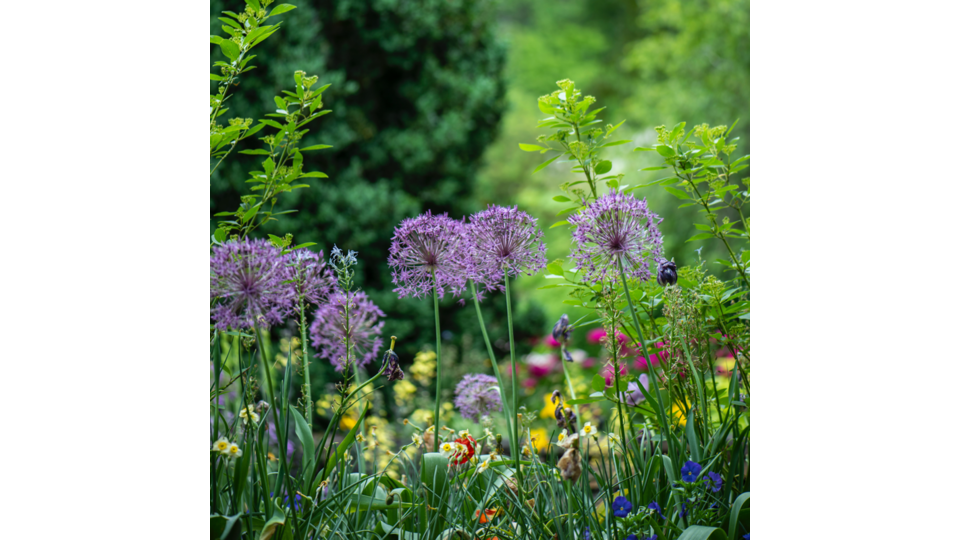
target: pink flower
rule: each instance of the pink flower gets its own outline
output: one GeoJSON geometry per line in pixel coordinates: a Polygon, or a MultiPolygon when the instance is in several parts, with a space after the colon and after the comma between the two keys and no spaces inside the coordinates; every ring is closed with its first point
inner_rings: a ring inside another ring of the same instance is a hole
{"type": "MultiPolygon", "coordinates": [[[[669,352],[665,350],[666,344],[662,342],[658,342],[656,347],[660,351],[651,354],[652,363],[653,367],[658,365],[669,358],[669,352]]],[[[648,370],[648,364],[647,359],[640,354],[638,354],[638,358],[633,364],[635,369],[643,371],[648,370]]]]}
{"type": "Polygon", "coordinates": [[[527,378],[529,379],[524,380],[523,385],[526,388],[532,388],[536,387],[538,381],[537,380],[532,378],[527,378]]]}
{"type": "Polygon", "coordinates": [[[587,332],[586,336],[587,342],[596,344],[601,342],[606,335],[606,331],[602,328],[596,328],[587,332]]]}
{"type": "MultiPolygon", "coordinates": [[[[610,387],[614,385],[615,379],[615,373],[612,365],[608,364],[604,366],[603,375],[605,381],[606,387],[610,387]]],[[[625,364],[620,364],[620,376],[627,376],[627,368],[625,364]]]]}
{"type": "Polygon", "coordinates": [[[560,343],[551,335],[547,335],[544,341],[547,346],[552,348],[556,348],[560,346],[560,343]]]}
{"type": "Polygon", "coordinates": [[[527,365],[530,376],[538,379],[546,376],[552,372],[557,367],[559,359],[555,354],[532,353],[526,356],[525,361],[527,365]]]}

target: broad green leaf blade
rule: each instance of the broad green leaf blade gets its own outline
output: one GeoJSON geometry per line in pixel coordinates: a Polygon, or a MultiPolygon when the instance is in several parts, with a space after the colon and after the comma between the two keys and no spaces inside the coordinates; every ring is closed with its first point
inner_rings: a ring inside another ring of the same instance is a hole
{"type": "Polygon", "coordinates": [[[709,527],[697,525],[694,525],[683,531],[677,540],[727,540],[727,536],[722,529],[715,527],[709,527]]]}
{"type": "Polygon", "coordinates": [[[736,538],[737,528],[741,510],[745,505],[749,503],[750,492],[743,492],[735,500],[731,508],[729,516],[728,536],[732,539],[736,538]]]}
{"type": "Polygon", "coordinates": [[[308,471],[313,471],[313,461],[315,453],[315,446],[312,431],[302,414],[295,408],[291,408],[295,422],[295,427],[296,433],[303,447],[305,463],[303,470],[308,471]]]}
{"type": "Polygon", "coordinates": [[[533,172],[535,173],[538,172],[546,167],[560,157],[560,155],[558,155],[542,163],[535,168],[533,172]]]}

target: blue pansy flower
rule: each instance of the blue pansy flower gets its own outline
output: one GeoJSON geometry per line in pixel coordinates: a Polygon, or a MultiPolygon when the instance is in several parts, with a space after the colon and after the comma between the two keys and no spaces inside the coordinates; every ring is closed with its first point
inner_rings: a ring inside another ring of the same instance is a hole
{"type": "Polygon", "coordinates": [[[682,503],[681,510],[679,516],[681,518],[683,518],[687,516],[688,512],[687,513],[687,508],[685,503],[682,503]]]}
{"type": "Polygon", "coordinates": [[[645,537],[644,540],[657,540],[657,536],[655,533],[653,536],[649,537],[645,537]]]}
{"type": "Polygon", "coordinates": [[[750,534],[748,533],[743,536],[743,539],[748,540],[750,540],[750,534]]]}
{"type": "Polygon", "coordinates": [[[587,526],[584,531],[584,540],[591,540],[591,538],[589,526],[587,526]]]}
{"type": "Polygon", "coordinates": [[[718,473],[711,471],[706,474],[704,478],[706,487],[715,493],[721,491],[723,482],[722,477],[718,473]]]}
{"type": "Polygon", "coordinates": [[[687,461],[681,469],[681,478],[684,482],[693,483],[702,470],[702,465],[692,461],[687,461]]]}
{"type": "Polygon", "coordinates": [[[625,540],[638,540],[637,536],[635,534],[631,534],[627,536],[625,540]]]}
{"type": "Polygon", "coordinates": [[[622,496],[619,496],[614,499],[613,504],[614,511],[613,516],[622,518],[626,517],[632,509],[632,504],[629,500],[622,496]]]}
{"type": "Polygon", "coordinates": [[[654,501],[649,504],[647,508],[653,510],[655,510],[660,516],[662,518],[664,517],[662,513],[661,508],[656,501],[654,501]]]}

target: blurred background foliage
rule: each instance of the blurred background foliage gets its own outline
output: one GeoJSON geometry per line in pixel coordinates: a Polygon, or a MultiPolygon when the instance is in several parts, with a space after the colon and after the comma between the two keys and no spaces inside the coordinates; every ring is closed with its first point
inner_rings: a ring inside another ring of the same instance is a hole
{"type": "MultiPolygon", "coordinates": [[[[398,351],[407,358],[434,341],[431,301],[396,298],[385,258],[394,229],[401,220],[429,209],[459,218],[493,204],[516,205],[541,220],[550,261],[569,254],[569,232],[563,227],[548,229],[565,205],[552,201],[561,183],[578,178],[559,162],[531,175],[542,156],[518,150],[518,142],[532,143],[539,134],[537,98],[556,89],[556,81],[567,78],[598,101],[605,124],[627,120],[617,134],[636,143],[612,147],[604,155],[630,186],[664,177],[663,171],[638,172],[660,160],[654,152],[631,152],[635,146],[653,146],[655,125],[730,124],[739,118],[740,156],[749,153],[749,2],[745,0],[417,0],[301,0],[297,9],[283,15],[281,31],[256,49],[255,70],[245,77],[228,104],[231,116],[258,118],[273,110],[273,96],[293,86],[293,71],[300,69],[331,86],[324,94],[325,107],[334,111],[313,124],[304,144],[329,143],[333,148],[305,155],[304,170],[321,170],[330,176],[281,200],[280,209],[295,208],[299,211],[263,228],[262,235],[292,233],[295,243],[317,242],[327,257],[333,245],[359,251],[357,282],[388,315],[384,334],[399,336],[398,351]]],[[[695,208],[677,209],[678,201],[657,186],[633,191],[662,216],[665,253],[680,265],[696,264],[698,255],[711,262],[723,247],[710,240],[684,243],[694,233],[695,208]]],[[[541,276],[517,280],[515,304],[518,355],[528,352],[536,337],[546,334],[558,316],[569,310],[572,321],[585,314],[563,303],[562,289],[536,290],[548,281],[541,276]]],[[[486,359],[473,308],[444,299],[445,372],[452,382],[486,359]]],[[[256,157],[234,153],[211,177],[211,213],[236,208],[249,170],[258,169],[256,157]]],[[[503,297],[495,294],[484,302],[485,316],[498,353],[508,357],[503,297]]],[[[242,1],[211,0],[211,34],[221,34],[220,11],[242,9],[242,1]]],[[[317,363],[316,382],[330,381],[333,370],[317,363]]],[[[254,136],[237,150],[260,147],[254,136]]],[[[723,267],[710,263],[708,267],[719,275],[723,267]]],[[[277,332],[293,335],[292,327],[277,332]]]]}

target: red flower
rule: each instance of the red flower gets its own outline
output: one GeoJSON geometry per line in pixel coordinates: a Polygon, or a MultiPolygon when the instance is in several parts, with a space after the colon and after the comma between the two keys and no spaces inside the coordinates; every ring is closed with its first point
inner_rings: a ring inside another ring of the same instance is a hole
{"type": "Polygon", "coordinates": [[[475,454],[474,447],[476,443],[475,439],[468,434],[464,437],[458,438],[453,441],[459,443],[466,447],[466,451],[462,453],[453,455],[453,462],[458,465],[462,465],[471,459],[475,454]]]}

